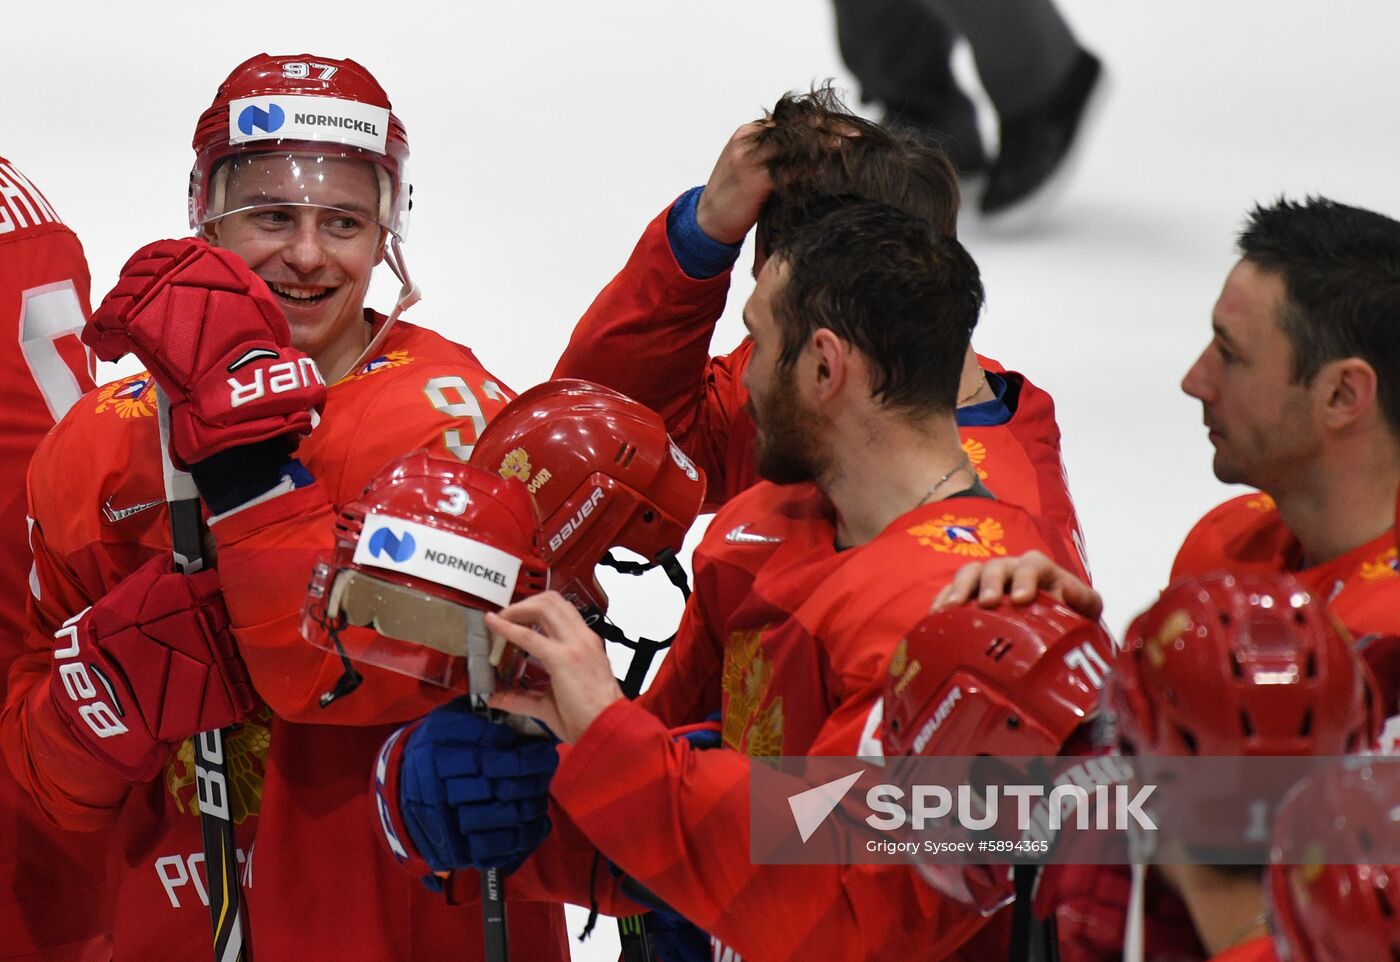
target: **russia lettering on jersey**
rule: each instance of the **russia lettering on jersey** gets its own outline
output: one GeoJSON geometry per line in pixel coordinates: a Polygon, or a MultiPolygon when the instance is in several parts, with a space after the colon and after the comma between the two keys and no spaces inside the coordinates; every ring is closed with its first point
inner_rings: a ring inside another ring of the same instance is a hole
{"type": "Polygon", "coordinates": [[[62,223],[53,207],[33,183],[8,162],[0,161],[0,235],[46,223],[62,223]]]}

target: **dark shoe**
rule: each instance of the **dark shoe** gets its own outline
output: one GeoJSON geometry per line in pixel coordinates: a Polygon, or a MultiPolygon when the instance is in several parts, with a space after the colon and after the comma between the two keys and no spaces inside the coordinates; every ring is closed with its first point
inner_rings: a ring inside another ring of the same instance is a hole
{"type": "Polygon", "coordinates": [[[1083,50],[1060,88],[1042,109],[1016,118],[1003,118],[1001,125],[1001,143],[997,159],[991,166],[986,189],[981,198],[980,209],[984,215],[997,215],[1017,206],[1058,179],[1072,167],[1071,156],[1082,143],[1081,131],[1087,116],[1101,97],[1104,87],[1101,60],[1083,50]]]}
{"type": "Polygon", "coordinates": [[[882,121],[886,126],[911,132],[927,145],[944,151],[961,175],[984,173],[988,168],[990,163],[976,125],[976,115],[974,107],[960,91],[949,96],[947,108],[934,114],[906,108],[898,109],[887,106],[882,121]]]}

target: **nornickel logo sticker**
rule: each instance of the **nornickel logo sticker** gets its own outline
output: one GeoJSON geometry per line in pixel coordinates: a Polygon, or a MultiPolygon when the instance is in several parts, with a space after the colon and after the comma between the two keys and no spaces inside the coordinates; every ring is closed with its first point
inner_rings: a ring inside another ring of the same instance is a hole
{"type": "Polygon", "coordinates": [[[389,515],[369,512],[363,523],[363,530],[370,533],[356,544],[353,559],[355,563],[383,568],[452,588],[499,606],[510,604],[523,562],[521,558],[482,542],[436,527],[389,515]]]}
{"type": "Polygon", "coordinates": [[[237,123],[240,132],[247,136],[252,136],[257,129],[265,133],[273,133],[280,129],[285,121],[285,111],[275,103],[269,103],[265,109],[255,104],[247,106],[238,116],[237,123]]]}
{"type": "Polygon", "coordinates": [[[409,560],[415,552],[416,542],[411,534],[406,533],[401,537],[385,526],[375,531],[369,538],[369,550],[373,556],[377,558],[383,555],[400,564],[409,560]]]}

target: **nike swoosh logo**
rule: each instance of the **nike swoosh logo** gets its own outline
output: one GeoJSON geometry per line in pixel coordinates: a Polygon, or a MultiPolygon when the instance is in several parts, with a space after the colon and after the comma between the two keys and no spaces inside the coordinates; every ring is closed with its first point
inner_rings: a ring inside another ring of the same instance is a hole
{"type": "Polygon", "coordinates": [[[777,544],[783,542],[784,538],[771,537],[749,532],[750,524],[746,523],[734,528],[726,534],[725,539],[730,544],[777,544]]]}
{"type": "Polygon", "coordinates": [[[278,352],[268,349],[251,348],[226,368],[228,373],[232,373],[246,365],[260,359],[274,359],[278,357],[278,352]]]}
{"type": "Polygon", "coordinates": [[[163,498],[135,504],[121,508],[113,508],[110,496],[103,505],[102,512],[108,523],[115,524],[136,514],[158,506],[164,503],[163,498]]]}

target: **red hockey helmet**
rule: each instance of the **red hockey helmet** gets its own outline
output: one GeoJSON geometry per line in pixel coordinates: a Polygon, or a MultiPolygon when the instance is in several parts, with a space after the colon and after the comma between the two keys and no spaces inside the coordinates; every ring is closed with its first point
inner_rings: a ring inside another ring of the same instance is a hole
{"type": "Polygon", "coordinates": [[[435,458],[420,450],[397,459],[378,473],[358,498],[342,506],[336,527],[336,545],[332,557],[315,568],[302,623],[303,634],[314,643],[347,656],[458,689],[488,694],[497,672],[512,682],[517,663],[500,663],[506,647],[486,631],[482,614],[547,589],[548,577],[538,542],[538,517],[527,492],[520,486],[460,462],[435,458]]]}
{"type": "Polygon", "coordinates": [[[1165,589],[1156,603],[1132,623],[1108,692],[1119,743],[1130,753],[1144,755],[1263,756],[1349,754],[1368,744],[1373,724],[1367,676],[1349,636],[1320,602],[1290,575],[1216,574],[1180,579],[1165,589]]]}
{"type": "MultiPolygon", "coordinates": [[[[352,60],[340,60],[307,54],[279,55],[258,54],[238,66],[220,86],[210,107],[201,116],[192,139],[196,156],[190,177],[189,214],[192,229],[233,212],[227,205],[228,159],[235,158],[264,166],[276,174],[266,179],[277,186],[277,197],[239,199],[237,210],[270,204],[337,207],[322,191],[323,169],[328,161],[348,159],[369,161],[377,172],[380,189],[379,211],[370,213],[382,227],[401,239],[406,230],[410,199],[406,167],[410,150],[403,125],[392,112],[387,94],[367,69],[352,60]]],[[[363,217],[366,211],[349,211],[363,217]]]]}
{"type": "Polygon", "coordinates": [[[1075,731],[1097,714],[1100,694],[1113,657],[1113,642],[1101,626],[1078,615],[1043,594],[1024,608],[1007,603],[993,610],[965,604],[926,616],[897,646],[884,696],[882,743],[887,755],[1056,755],[1075,731]]]}
{"type": "Polygon", "coordinates": [[[1400,868],[1395,855],[1400,839],[1400,759],[1379,757],[1358,760],[1314,776],[1295,788],[1280,807],[1274,824],[1270,893],[1278,955],[1285,962],[1393,962],[1400,957],[1400,868]]]}
{"type": "Polygon", "coordinates": [[[470,463],[525,483],[543,515],[542,544],[555,587],[583,612],[606,613],[607,597],[595,578],[595,568],[611,547],[626,548],[656,563],[675,555],[699,510],[705,491],[704,476],[669,438],[661,418],[645,406],[610,389],[584,381],[563,379],[543,383],[520,395],[491,421],[479,438],[470,463]]]}
{"type": "MultiPolygon", "coordinates": [[[[1102,628],[1043,595],[1024,608],[1007,603],[990,610],[967,604],[928,615],[897,646],[885,688],[880,739],[886,756],[1055,756],[1097,715],[1103,686],[1113,658],[1113,641],[1102,628]]],[[[940,892],[986,915],[1007,904],[1015,897],[1010,865],[918,864],[922,875],[940,892]]]]}
{"type": "Polygon", "coordinates": [[[1319,600],[1290,575],[1220,573],[1180,579],[1165,589],[1158,601],[1132,624],[1109,684],[1107,703],[1121,752],[1132,757],[1137,781],[1181,786],[1149,803],[1159,828],[1151,837],[1162,858],[1185,857],[1210,863],[1253,861],[1266,855],[1270,815],[1297,775],[1285,766],[1215,766],[1207,778],[1186,769],[1179,759],[1194,756],[1302,756],[1350,754],[1369,745],[1377,727],[1368,674],[1347,634],[1319,600]]]}

